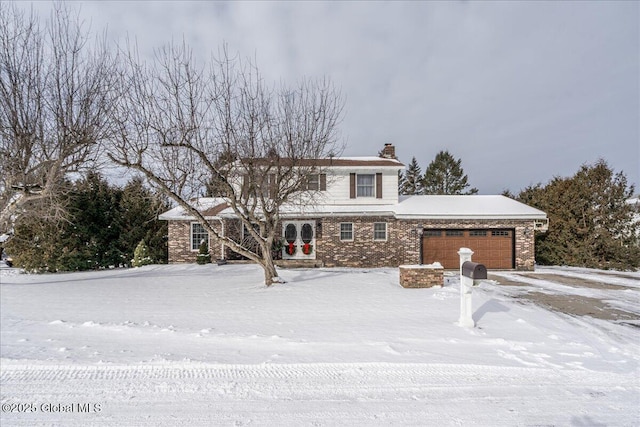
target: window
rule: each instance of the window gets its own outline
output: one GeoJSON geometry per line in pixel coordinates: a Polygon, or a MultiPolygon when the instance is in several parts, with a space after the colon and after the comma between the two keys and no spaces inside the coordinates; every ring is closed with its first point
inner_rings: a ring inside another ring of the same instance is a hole
{"type": "Polygon", "coordinates": [[[432,237],[441,237],[442,233],[442,230],[438,230],[426,229],[423,232],[424,237],[425,236],[432,237]]]}
{"type": "Polygon", "coordinates": [[[353,235],[353,224],[351,223],[340,223],[340,240],[343,241],[352,241],[354,240],[353,235]]]}
{"type": "Polygon", "coordinates": [[[261,192],[263,197],[272,199],[275,198],[278,188],[277,183],[277,179],[275,174],[267,174],[264,178],[261,184],[261,192]]]}
{"type": "Polygon", "coordinates": [[[493,230],[491,233],[492,236],[510,236],[510,234],[509,230],[493,230]]]}
{"type": "Polygon", "coordinates": [[[307,244],[311,242],[313,238],[313,228],[310,223],[306,223],[302,225],[300,235],[303,242],[303,243],[307,244]]]}
{"type": "Polygon", "coordinates": [[[201,224],[197,223],[191,223],[191,251],[197,251],[200,245],[203,241],[208,243],[208,233],[201,224]]]}
{"type": "Polygon", "coordinates": [[[469,236],[474,237],[480,237],[480,236],[484,237],[487,235],[487,231],[485,230],[470,230],[469,232],[469,236]]]}
{"type": "Polygon", "coordinates": [[[357,197],[375,197],[375,174],[358,174],[357,176],[356,193],[357,197]]]}
{"type": "Polygon", "coordinates": [[[461,230],[446,230],[446,233],[445,233],[447,237],[459,237],[463,236],[463,231],[461,230]]]}
{"type": "Polygon", "coordinates": [[[293,243],[296,241],[297,237],[297,230],[295,225],[293,224],[288,224],[285,228],[285,233],[284,231],[285,236],[285,240],[289,243],[293,243]]]}
{"type": "Polygon", "coordinates": [[[374,240],[379,241],[386,241],[387,239],[387,223],[383,222],[379,223],[374,223],[374,240]]]}
{"type": "Polygon", "coordinates": [[[307,177],[307,190],[313,191],[316,190],[316,191],[320,189],[320,179],[318,174],[312,174],[307,177]]]}
{"type": "Polygon", "coordinates": [[[306,191],[326,191],[326,174],[322,173],[318,174],[310,174],[306,176],[303,182],[302,189],[306,191]]]}

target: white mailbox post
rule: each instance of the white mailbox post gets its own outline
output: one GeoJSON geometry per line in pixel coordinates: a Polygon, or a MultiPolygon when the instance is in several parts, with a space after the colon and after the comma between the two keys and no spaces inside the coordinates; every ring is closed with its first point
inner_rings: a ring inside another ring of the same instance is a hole
{"type": "Polygon", "coordinates": [[[472,328],[476,325],[472,317],[472,287],[478,285],[482,282],[487,280],[487,271],[485,265],[472,262],[471,258],[474,252],[468,248],[461,248],[458,252],[460,259],[460,310],[459,325],[463,327],[472,328]]]}

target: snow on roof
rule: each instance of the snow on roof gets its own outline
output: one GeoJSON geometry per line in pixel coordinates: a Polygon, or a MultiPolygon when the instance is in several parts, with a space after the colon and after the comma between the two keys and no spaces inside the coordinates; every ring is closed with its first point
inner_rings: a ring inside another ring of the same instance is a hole
{"type": "MultiPolygon", "coordinates": [[[[428,219],[547,219],[544,212],[504,196],[498,195],[474,195],[440,196],[427,195],[429,196],[401,196],[398,204],[374,205],[358,205],[354,204],[332,205],[321,204],[309,205],[290,204],[282,206],[281,213],[282,217],[344,216],[348,215],[369,216],[376,216],[387,215],[399,218],[428,219]]],[[[216,218],[232,216],[233,212],[224,199],[220,198],[203,198],[198,200],[199,208],[206,218],[216,218]]],[[[159,216],[160,220],[193,220],[192,216],[187,213],[179,206],[159,216]]]]}
{"type": "MultiPolygon", "coordinates": [[[[227,201],[223,198],[205,198],[207,197],[191,200],[191,205],[200,211],[204,217],[209,219],[215,217],[228,208],[227,201]]],[[[159,215],[159,220],[190,220],[194,219],[193,216],[186,212],[182,206],[177,206],[168,211],[159,215]]]]}
{"type": "Polygon", "coordinates": [[[398,218],[408,218],[413,217],[417,218],[468,219],[482,218],[517,219],[546,219],[546,213],[510,198],[500,195],[430,195],[426,196],[401,196],[395,212],[398,218]]]}
{"type": "Polygon", "coordinates": [[[404,164],[396,159],[384,158],[372,156],[363,156],[359,157],[340,157],[329,159],[323,159],[323,166],[343,167],[360,166],[394,167],[400,169],[404,169],[404,164]],[[328,165],[325,163],[329,161],[328,165]]]}
{"type": "MultiPolygon", "coordinates": [[[[295,165],[292,164],[292,160],[283,158],[276,160],[281,165],[308,167],[312,166],[332,168],[335,167],[378,167],[399,169],[404,169],[404,165],[396,159],[385,158],[372,156],[363,156],[359,157],[330,157],[314,159],[297,159],[295,165]]],[[[258,165],[275,165],[274,160],[266,158],[251,158],[246,160],[258,165]]]]}

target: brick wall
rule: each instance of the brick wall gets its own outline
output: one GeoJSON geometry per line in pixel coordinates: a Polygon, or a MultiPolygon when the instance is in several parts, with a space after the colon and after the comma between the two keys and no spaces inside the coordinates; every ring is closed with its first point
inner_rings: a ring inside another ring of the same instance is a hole
{"type": "Polygon", "coordinates": [[[409,221],[399,221],[390,216],[372,217],[352,217],[326,218],[319,221],[322,225],[322,236],[316,239],[317,249],[316,256],[326,267],[377,267],[392,266],[396,267],[404,263],[419,263],[419,240],[416,232],[417,224],[409,221]],[[387,222],[387,241],[374,241],[374,226],[375,222],[387,222]],[[340,223],[353,223],[353,241],[340,241],[340,227],[340,223]]]}
{"type": "Polygon", "coordinates": [[[435,286],[444,286],[444,271],[442,267],[432,267],[416,265],[400,265],[399,270],[400,284],[405,288],[427,288],[435,286]]]}
{"type": "MultiPolygon", "coordinates": [[[[191,225],[192,221],[168,221],[168,261],[170,264],[175,263],[195,263],[198,252],[198,250],[191,250],[191,225]]],[[[220,253],[220,241],[210,234],[209,239],[209,251],[214,261],[218,258],[221,258],[220,253]]],[[[211,224],[217,232],[222,227],[217,220],[211,224]]]]}
{"type": "MultiPolygon", "coordinates": [[[[396,267],[403,264],[420,264],[420,238],[417,230],[419,225],[423,225],[425,229],[431,228],[436,229],[454,228],[458,229],[507,228],[515,230],[515,266],[517,270],[532,270],[534,266],[534,241],[532,221],[502,220],[458,220],[454,221],[440,220],[399,220],[389,216],[369,217],[355,217],[325,218],[317,220],[317,230],[321,228],[321,233],[316,233],[316,260],[313,264],[329,267],[359,267],[363,268],[384,267],[396,267]],[[387,222],[387,241],[373,241],[374,222],[387,222]],[[354,241],[340,241],[340,224],[344,222],[353,223],[354,241]]],[[[190,263],[195,262],[197,251],[190,251],[190,221],[169,221],[169,263],[190,263]]],[[[213,260],[221,258],[219,242],[211,235],[209,245],[213,260]]],[[[233,258],[231,252],[227,247],[225,258],[233,258]]],[[[230,233],[233,227],[227,220],[225,225],[230,233]]],[[[220,230],[220,223],[216,221],[213,226],[220,230]]]]}

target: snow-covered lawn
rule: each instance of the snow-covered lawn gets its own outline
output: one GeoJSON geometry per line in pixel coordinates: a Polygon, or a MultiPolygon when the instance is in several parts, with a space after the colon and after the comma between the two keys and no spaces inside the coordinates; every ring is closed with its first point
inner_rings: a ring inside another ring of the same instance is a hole
{"type": "MultiPolygon", "coordinates": [[[[264,288],[261,269],[254,265],[185,265],[54,275],[16,275],[14,270],[1,269],[1,425],[544,425],[640,425],[640,329],[632,324],[560,314],[513,296],[528,288],[484,285],[473,290],[475,329],[459,328],[459,282],[456,276],[447,276],[444,288],[404,289],[399,286],[397,269],[336,269],[280,270],[287,283],[264,288]]],[[[634,272],[624,278],[598,271],[559,269],[543,269],[539,274],[562,274],[622,286],[618,289],[582,291],[605,297],[612,305],[640,315],[640,274],[634,272]]],[[[523,282],[539,280],[547,293],[563,293],[562,284],[507,273],[510,279],[523,282]]]]}

